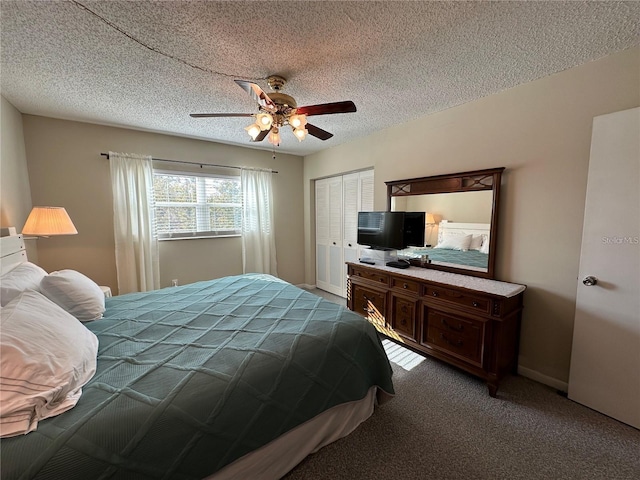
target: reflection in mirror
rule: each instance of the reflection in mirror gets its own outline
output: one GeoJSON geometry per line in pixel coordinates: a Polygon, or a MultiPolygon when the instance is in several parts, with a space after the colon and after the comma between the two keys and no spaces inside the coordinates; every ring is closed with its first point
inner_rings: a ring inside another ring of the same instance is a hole
{"type": "Polygon", "coordinates": [[[490,224],[493,200],[493,194],[491,190],[460,192],[425,195],[418,195],[399,197],[392,197],[391,204],[391,211],[424,212],[433,216],[427,219],[425,233],[425,245],[436,245],[439,238],[439,224],[443,219],[448,222],[490,224]]]}
{"type": "Polygon", "coordinates": [[[425,267],[492,278],[495,261],[495,238],[500,181],[503,168],[498,169],[388,182],[389,206],[391,211],[425,212],[427,220],[425,227],[425,245],[414,247],[399,251],[398,255],[425,267]]]}

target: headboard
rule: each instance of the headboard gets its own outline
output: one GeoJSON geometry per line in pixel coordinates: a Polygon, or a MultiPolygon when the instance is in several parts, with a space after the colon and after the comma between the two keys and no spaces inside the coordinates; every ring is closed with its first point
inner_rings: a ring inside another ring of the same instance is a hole
{"type": "Polygon", "coordinates": [[[15,234],[15,229],[3,229],[2,233],[13,233],[6,236],[0,237],[0,275],[10,271],[20,264],[27,261],[27,257],[23,236],[15,234]]]}
{"type": "Polygon", "coordinates": [[[438,244],[442,241],[444,233],[453,234],[467,235],[471,234],[476,235],[486,235],[487,240],[490,240],[490,224],[480,223],[472,223],[450,222],[446,220],[442,220],[438,225],[438,244]]]}

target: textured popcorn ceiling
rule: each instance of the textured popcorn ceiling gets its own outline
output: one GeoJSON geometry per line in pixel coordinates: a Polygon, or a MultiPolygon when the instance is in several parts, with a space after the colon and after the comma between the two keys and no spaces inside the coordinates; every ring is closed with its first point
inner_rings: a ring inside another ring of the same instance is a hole
{"type": "Polygon", "coordinates": [[[246,146],[270,149],[269,143],[251,144],[244,129],[249,122],[247,118],[191,119],[188,113],[221,112],[255,113],[257,105],[233,82],[234,78],[253,80],[269,92],[264,77],[277,73],[290,80],[283,91],[304,105],[353,99],[359,112],[315,117],[310,122],[336,135],[324,142],[310,136],[300,144],[289,130],[284,131],[279,151],[304,155],[386,128],[582,64],[638,44],[640,32],[640,2],[367,2],[109,1],[78,1],[139,41],[174,58],[167,57],[139,44],[72,1],[1,0],[1,94],[24,113],[169,133],[246,146]]]}

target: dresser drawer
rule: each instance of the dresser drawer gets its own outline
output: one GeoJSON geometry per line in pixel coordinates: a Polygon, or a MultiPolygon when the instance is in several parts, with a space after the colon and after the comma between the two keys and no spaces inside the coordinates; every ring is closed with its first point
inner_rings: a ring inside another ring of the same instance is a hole
{"type": "Polygon", "coordinates": [[[389,275],[382,271],[355,267],[351,267],[351,271],[350,274],[356,277],[368,280],[388,286],[389,282],[389,275]]]}
{"type": "Polygon", "coordinates": [[[418,323],[416,319],[418,310],[418,303],[417,299],[406,298],[403,296],[399,296],[391,293],[391,326],[395,332],[402,336],[410,339],[414,341],[418,341],[416,327],[418,323]]]}
{"type": "Polygon", "coordinates": [[[468,307],[474,311],[485,313],[490,313],[491,301],[484,297],[462,292],[462,291],[429,285],[425,285],[425,289],[424,294],[426,297],[435,298],[443,302],[464,307],[468,307]]]}
{"type": "Polygon", "coordinates": [[[406,292],[415,293],[413,294],[419,295],[420,291],[420,284],[419,282],[406,279],[398,277],[393,277],[392,275],[391,280],[391,287],[406,292]]]}
{"type": "Polygon", "coordinates": [[[477,321],[470,319],[464,319],[431,309],[428,309],[423,330],[426,334],[422,341],[435,348],[457,356],[481,366],[482,360],[482,353],[484,326],[483,322],[477,321]]]}
{"type": "Polygon", "coordinates": [[[366,317],[375,325],[383,328],[386,327],[386,292],[364,286],[358,284],[352,283],[352,289],[351,293],[352,297],[352,310],[366,317]]]}

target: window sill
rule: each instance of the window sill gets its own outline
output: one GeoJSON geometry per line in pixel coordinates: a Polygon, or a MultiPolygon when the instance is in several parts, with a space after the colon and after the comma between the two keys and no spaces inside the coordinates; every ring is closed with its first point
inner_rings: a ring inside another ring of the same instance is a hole
{"type": "Polygon", "coordinates": [[[230,235],[226,235],[204,236],[196,236],[182,237],[162,238],[158,238],[158,242],[169,241],[186,240],[209,239],[226,238],[239,237],[243,236],[240,234],[231,234],[230,235]]]}

